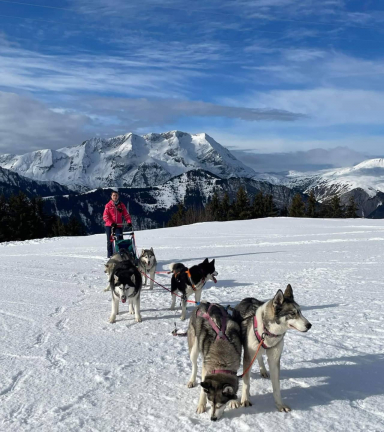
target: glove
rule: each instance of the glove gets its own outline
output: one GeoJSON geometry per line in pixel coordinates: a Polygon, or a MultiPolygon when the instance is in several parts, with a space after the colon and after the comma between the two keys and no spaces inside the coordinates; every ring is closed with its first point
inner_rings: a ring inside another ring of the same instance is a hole
{"type": "Polygon", "coordinates": [[[114,231],[117,227],[117,224],[116,223],[112,223],[111,226],[112,229],[113,227],[114,231]]]}
{"type": "Polygon", "coordinates": [[[127,226],[128,231],[133,231],[133,228],[131,223],[128,223],[127,226]]]}

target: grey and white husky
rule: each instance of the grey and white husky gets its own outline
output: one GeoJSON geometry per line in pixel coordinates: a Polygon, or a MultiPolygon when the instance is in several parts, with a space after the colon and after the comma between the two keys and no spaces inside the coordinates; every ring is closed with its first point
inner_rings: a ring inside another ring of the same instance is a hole
{"type": "MultiPolygon", "coordinates": [[[[274,399],[278,410],[282,412],[287,412],[292,409],[284,403],[281,398],[280,383],[280,361],[284,343],[284,337],[288,329],[294,329],[302,332],[306,332],[310,329],[312,325],[302,314],[299,306],[294,300],[293,291],[291,285],[288,285],[284,293],[279,289],[274,298],[266,302],[262,302],[253,298],[247,298],[242,300],[235,308],[241,317],[241,321],[244,351],[243,367],[245,371],[250,364],[262,339],[263,343],[262,347],[258,353],[257,358],[260,368],[261,376],[265,378],[269,376],[263,360],[262,354],[266,353],[267,355],[274,399]]],[[[243,384],[241,401],[241,405],[246,407],[252,405],[250,401],[250,369],[243,377],[243,384]]]]}
{"type": "Polygon", "coordinates": [[[206,302],[202,302],[193,312],[190,319],[188,331],[188,341],[190,357],[192,364],[192,373],[188,384],[189,388],[194,387],[197,373],[197,365],[199,353],[203,356],[201,392],[197,410],[199,414],[206,411],[207,398],[211,405],[211,420],[216,421],[222,414],[228,403],[232,409],[240,406],[237,400],[238,382],[237,372],[240,366],[242,349],[241,330],[239,323],[230,316],[222,306],[206,302]]]}
{"type": "Polygon", "coordinates": [[[147,284],[147,276],[149,273],[150,279],[151,277],[150,284],[150,290],[153,290],[157,264],[156,258],[154,253],[153,248],[149,249],[143,249],[139,258],[138,268],[143,274],[143,280],[145,287],[147,284]]]}
{"type": "Polygon", "coordinates": [[[112,293],[112,308],[109,320],[110,323],[115,323],[117,314],[119,313],[119,302],[125,303],[128,298],[129,306],[129,314],[135,314],[135,320],[140,323],[142,320],[140,312],[140,296],[142,285],[142,279],[140,273],[130,259],[124,259],[124,252],[112,256],[105,266],[106,267],[105,271],[107,274],[109,279],[109,283],[106,290],[111,289],[112,293]]]}

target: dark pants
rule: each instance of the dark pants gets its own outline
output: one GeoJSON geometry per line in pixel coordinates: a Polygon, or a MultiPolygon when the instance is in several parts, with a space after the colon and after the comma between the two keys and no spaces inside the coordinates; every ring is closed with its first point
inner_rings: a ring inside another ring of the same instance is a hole
{"type": "MultiPolygon", "coordinates": [[[[107,226],[105,227],[107,238],[107,257],[110,258],[114,253],[113,246],[113,242],[111,242],[111,234],[112,228],[111,226],[107,226]]],[[[123,229],[121,228],[116,228],[115,231],[115,235],[116,235],[118,239],[122,239],[123,235],[122,236],[123,229]]]]}

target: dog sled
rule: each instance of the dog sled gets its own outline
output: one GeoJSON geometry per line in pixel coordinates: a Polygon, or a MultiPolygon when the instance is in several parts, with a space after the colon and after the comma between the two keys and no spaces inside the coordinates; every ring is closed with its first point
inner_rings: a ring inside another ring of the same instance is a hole
{"type": "Polygon", "coordinates": [[[114,229],[112,228],[110,241],[112,242],[113,253],[120,253],[120,254],[124,251],[128,253],[132,261],[137,267],[139,259],[138,259],[134,233],[133,231],[124,231],[123,227],[123,234],[116,234],[114,229]]]}

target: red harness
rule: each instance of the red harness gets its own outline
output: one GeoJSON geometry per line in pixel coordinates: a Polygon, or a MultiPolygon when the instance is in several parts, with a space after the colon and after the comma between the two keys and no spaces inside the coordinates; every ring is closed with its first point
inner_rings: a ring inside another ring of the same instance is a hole
{"type": "Polygon", "coordinates": [[[213,320],[210,315],[210,311],[213,305],[215,304],[211,304],[208,309],[206,313],[201,312],[199,308],[196,313],[196,315],[208,320],[209,323],[217,335],[216,340],[228,340],[225,334],[226,330],[227,322],[227,316],[225,312],[223,315],[223,312],[221,308],[219,308],[221,315],[221,329],[219,329],[215,322],[213,320]]]}
{"type": "Polygon", "coordinates": [[[261,337],[258,331],[258,325],[256,315],[254,317],[254,332],[257,339],[260,344],[261,342],[261,344],[264,349],[268,349],[272,347],[265,346],[267,345],[264,342],[265,336],[274,337],[278,337],[282,335],[276,335],[268,331],[268,330],[264,325],[264,331],[261,337]]]}

